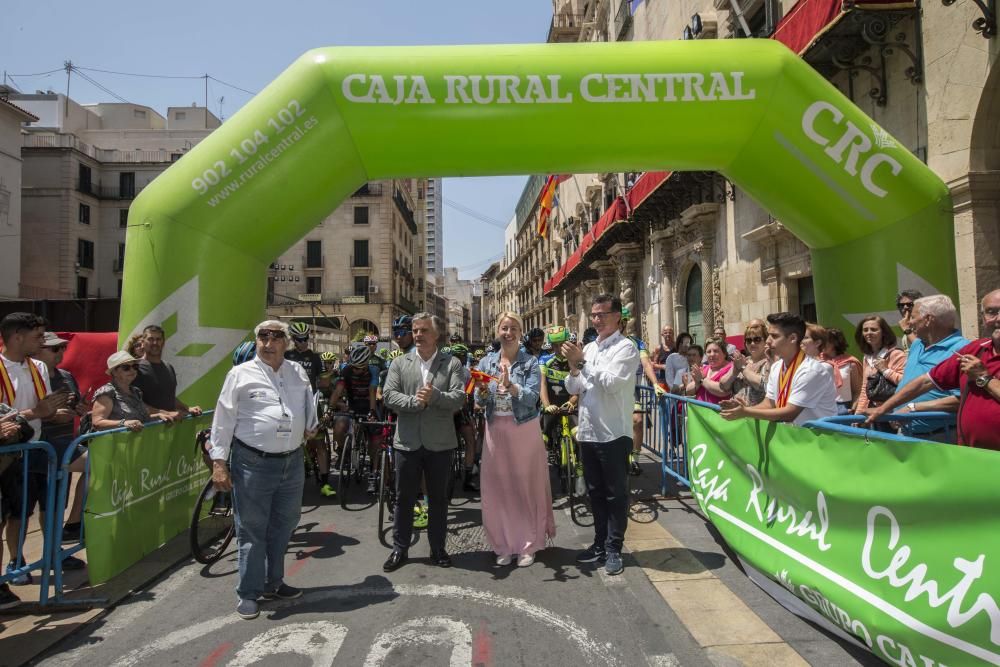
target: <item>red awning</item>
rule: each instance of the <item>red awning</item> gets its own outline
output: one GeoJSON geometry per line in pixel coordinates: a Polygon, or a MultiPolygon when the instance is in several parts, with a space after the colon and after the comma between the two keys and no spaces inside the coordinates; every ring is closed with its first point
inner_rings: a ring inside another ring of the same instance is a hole
{"type": "Polygon", "coordinates": [[[626,195],[629,210],[633,210],[637,208],[661,185],[672,175],[672,172],[666,171],[644,172],[626,195]]]}
{"type": "Polygon", "coordinates": [[[797,54],[801,55],[811,47],[825,32],[834,26],[847,13],[853,9],[872,10],[914,8],[915,0],[799,0],[780,21],[774,31],[772,38],[781,42],[797,54]]]}
{"type": "Polygon", "coordinates": [[[558,286],[561,281],[579,265],[588,252],[594,245],[607,231],[614,224],[627,219],[627,213],[625,201],[621,197],[617,197],[594,226],[583,238],[579,247],[567,260],[563,265],[543,286],[543,293],[547,294],[558,286]]]}

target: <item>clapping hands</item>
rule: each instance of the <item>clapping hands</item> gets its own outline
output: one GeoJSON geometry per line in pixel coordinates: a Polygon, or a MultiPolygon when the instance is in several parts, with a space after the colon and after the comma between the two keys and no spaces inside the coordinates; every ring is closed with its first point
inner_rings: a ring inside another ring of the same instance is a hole
{"type": "Polygon", "coordinates": [[[436,390],[430,382],[428,382],[417,391],[416,400],[420,403],[422,408],[426,408],[432,401],[435,395],[436,390]]]}

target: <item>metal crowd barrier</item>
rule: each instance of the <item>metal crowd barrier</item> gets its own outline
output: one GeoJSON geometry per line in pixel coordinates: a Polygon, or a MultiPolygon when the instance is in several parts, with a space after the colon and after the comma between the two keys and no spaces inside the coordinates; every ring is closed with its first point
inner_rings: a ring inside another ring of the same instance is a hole
{"type": "MultiPolygon", "coordinates": [[[[639,386],[637,390],[637,401],[644,412],[644,438],[643,447],[660,457],[661,467],[661,494],[666,495],[671,481],[682,486],[691,487],[687,464],[688,447],[684,413],[686,405],[695,405],[719,412],[719,406],[688,397],[669,393],[657,399],[654,389],[649,386],[639,386]]],[[[911,434],[909,424],[919,421],[943,427],[948,440],[953,443],[956,414],[941,412],[908,412],[885,415],[877,419],[876,423],[898,425],[903,434],[875,429],[861,429],[858,425],[867,419],[862,415],[834,416],[809,422],[805,426],[810,428],[888,440],[910,442],[926,442],[920,436],[911,434]]]]}
{"type": "MultiPolygon", "coordinates": [[[[49,579],[52,563],[52,548],[55,518],[55,482],[57,475],[57,454],[52,445],[46,442],[33,441],[28,443],[0,446],[0,454],[12,454],[21,453],[21,462],[11,463],[11,468],[21,467],[21,512],[17,551],[10,557],[17,567],[12,572],[0,574],[0,584],[6,583],[34,571],[40,571],[39,604],[46,605],[49,601],[49,579]],[[41,527],[43,536],[43,545],[41,557],[33,562],[25,563],[23,554],[28,522],[28,501],[29,475],[41,475],[41,472],[30,467],[29,456],[31,451],[42,451],[46,457],[46,482],[45,489],[47,510],[41,527]]],[[[11,474],[8,469],[4,474],[11,474]]]]}
{"type": "MultiPolygon", "coordinates": [[[[87,493],[89,489],[90,461],[88,456],[85,460],[84,477],[80,483],[84,484],[84,492],[82,502],[80,537],[78,541],[65,548],[62,542],[64,523],[61,519],[54,530],[55,534],[52,556],[54,596],[53,604],[70,604],[74,605],[99,604],[105,601],[101,599],[90,599],[84,600],[76,598],[70,601],[63,600],[63,560],[85,548],[85,534],[82,513],[86,511],[87,493]]],[[[82,435],[75,439],[67,449],[60,463],[56,501],[60,519],[64,517],[68,498],[70,479],[69,466],[73,459],[73,454],[79,449],[81,453],[86,451],[84,443],[99,437],[117,433],[128,432],[129,428],[121,428],[97,431],[82,435]]],[[[144,429],[169,426],[166,422],[158,420],[144,423],[144,429]]],[[[211,415],[215,410],[204,410],[202,415],[211,415]]],[[[192,415],[187,415],[184,420],[196,418],[192,415]]]]}

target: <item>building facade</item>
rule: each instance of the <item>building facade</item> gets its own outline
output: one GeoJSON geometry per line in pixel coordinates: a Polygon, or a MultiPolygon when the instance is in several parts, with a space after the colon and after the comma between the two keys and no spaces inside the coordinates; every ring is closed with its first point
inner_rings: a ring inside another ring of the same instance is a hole
{"type": "MultiPolygon", "coordinates": [[[[1000,285],[1000,83],[995,16],[983,13],[978,3],[844,3],[836,1],[720,0],[556,0],[548,41],[777,38],[791,48],[939,175],[952,191],[962,328],[967,336],[978,335],[978,299],[1000,285]]],[[[498,272],[490,293],[509,295],[502,278],[513,277],[515,306],[533,325],[563,324],[576,331],[586,328],[590,297],[601,291],[617,292],[635,315],[636,331],[653,340],[660,327],[668,323],[703,342],[715,326],[723,326],[729,335],[741,333],[748,320],[785,309],[816,320],[810,250],[739,188],[714,171],[580,174],[560,184],[548,241],[534,233],[541,177],[530,177],[520,202],[513,260],[498,272]]],[[[901,269],[898,288],[935,289],[920,277],[901,269]]],[[[823,324],[852,330],[847,319],[823,324]]],[[[692,128],[692,132],[712,132],[711,128],[692,128]]]]}
{"type": "Polygon", "coordinates": [[[166,117],[143,105],[120,103],[81,105],[59,93],[11,94],[9,99],[39,119],[26,125],[21,137],[22,175],[19,297],[30,299],[120,297],[129,205],[138,193],[151,181],[219,126],[219,120],[203,107],[170,107],[166,117]]]}
{"type": "Polygon", "coordinates": [[[431,178],[426,181],[426,194],[424,202],[425,234],[425,240],[426,272],[429,277],[442,273],[444,257],[443,253],[442,184],[442,178],[431,178]]]}
{"type": "Polygon", "coordinates": [[[0,299],[15,299],[19,297],[21,258],[21,198],[23,165],[21,156],[22,124],[38,121],[37,117],[6,100],[6,92],[0,90],[0,240],[0,299]]]}
{"type": "Polygon", "coordinates": [[[391,336],[391,323],[399,315],[416,313],[424,308],[426,287],[424,278],[423,211],[425,184],[424,179],[393,179],[368,183],[357,191],[303,238],[282,254],[271,266],[268,278],[268,314],[277,317],[309,321],[318,314],[318,328],[345,332],[348,342],[371,332],[387,341],[391,336]]]}

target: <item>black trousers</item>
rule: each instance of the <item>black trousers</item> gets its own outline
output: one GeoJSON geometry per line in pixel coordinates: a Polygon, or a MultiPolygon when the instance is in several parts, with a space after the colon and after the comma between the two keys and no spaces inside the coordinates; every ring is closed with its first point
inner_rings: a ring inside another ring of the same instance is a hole
{"type": "Polygon", "coordinates": [[[421,480],[426,478],[426,489],[429,515],[427,533],[431,555],[445,552],[447,516],[448,510],[447,485],[454,450],[434,451],[422,448],[415,451],[394,450],[396,466],[396,505],[394,514],[393,541],[395,549],[407,551],[411,542],[413,526],[413,508],[420,489],[421,480]]]}
{"type": "Polygon", "coordinates": [[[628,471],[628,458],[633,446],[632,437],[622,437],[608,442],[580,442],[581,455],[585,482],[587,486],[594,517],[595,545],[610,551],[621,552],[628,519],[627,477],[628,471]]]}

